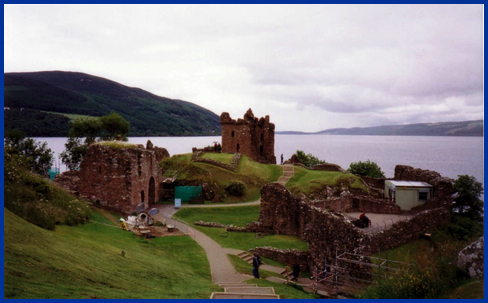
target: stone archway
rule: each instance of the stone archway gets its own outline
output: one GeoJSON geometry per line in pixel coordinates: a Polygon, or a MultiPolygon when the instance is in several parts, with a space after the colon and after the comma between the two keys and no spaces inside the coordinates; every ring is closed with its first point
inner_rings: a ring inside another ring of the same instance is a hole
{"type": "Polygon", "coordinates": [[[156,193],[155,182],[154,177],[151,177],[149,181],[148,196],[148,207],[149,205],[150,204],[154,204],[156,201],[156,193]]]}

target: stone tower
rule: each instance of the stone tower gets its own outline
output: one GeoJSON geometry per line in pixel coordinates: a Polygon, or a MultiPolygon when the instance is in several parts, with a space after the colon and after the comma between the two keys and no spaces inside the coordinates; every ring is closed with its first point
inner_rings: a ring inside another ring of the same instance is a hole
{"type": "Polygon", "coordinates": [[[274,145],[275,125],[269,122],[269,116],[259,119],[254,116],[252,110],[248,109],[243,119],[232,120],[228,112],[223,112],[220,117],[220,121],[222,126],[222,152],[227,153],[240,153],[258,162],[268,164],[276,164],[276,158],[274,152],[274,145]]]}

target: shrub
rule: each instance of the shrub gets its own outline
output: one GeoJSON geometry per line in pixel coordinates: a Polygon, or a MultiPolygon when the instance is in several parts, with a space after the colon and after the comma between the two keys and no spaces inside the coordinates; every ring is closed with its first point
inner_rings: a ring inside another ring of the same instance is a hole
{"type": "Polygon", "coordinates": [[[311,154],[312,153],[306,154],[304,152],[300,150],[297,150],[296,154],[299,159],[302,163],[304,165],[311,168],[312,167],[319,164],[324,164],[325,162],[324,160],[320,160],[316,157],[311,154]]]}
{"type": "Polygon", "coordinates": [[[365,176],[375,178],[385,178],[384,172],[381,169],[375,162],[370,162],[372,161],[368,160],[364,162],[359,161],[351,163],[349,169],[348,167],[347,171],[353,174],[361,176],[365,176]]]}
{"type": "Polygon", "coordinates": [[[478,222],[478,221],[470,219],[470,218],[459,215],[454,214],[451,218],[451,224],[448,228],[449,232],[455,238],[459,240],[466,241],[473,238],[477,237],[483,233],[483,225],[478,222]]]}
{"type": "Polygon", "coordinates": [[[454,202],[452,208],[456,212],[476,221],[483,222],[483,212],[484,204],[480,197],[483,192],[483,187],[481,183],[473,176],[465,175],[459,175],[457,179],[453,181],[453,189],[456,194],[454,198],[454,202]]]}
{"type": "Polygon", "coordinates": [[[226,188],[230,195],[235,196],[242,196],[244,195],[246,190],[246,186],[243,182],[239,181],[231,181],[227,188],[226,188]]]}

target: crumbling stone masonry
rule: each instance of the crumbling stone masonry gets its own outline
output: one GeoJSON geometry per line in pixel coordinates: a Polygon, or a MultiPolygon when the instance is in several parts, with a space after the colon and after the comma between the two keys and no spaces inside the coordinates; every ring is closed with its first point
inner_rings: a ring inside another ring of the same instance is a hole
{"type": "Polygon", "coordinates": [[[271,123],[269,116],[259,119],[255,116],[250,108],[242,119],[232,120],[228,112],[223,112],[220,117],[220,121],[222,126],[222,152],[227,153],[240,153],[258,162],[268,164],[276,164],[276,158],[274,152],[274,145],[275,125],[271,123]]]}
{"type": "Polygon", "coordinates": [[[149,140],[146,148],[112,148],[106,145],[94,144],[90,145],[88,151],[80,165],[80,170],[76,172],[69,172],[67,177],[63,174],[55,179],[59,184],[69,190],[76,192],[80,197],[114,210],[129,214],[148,207],[150,203],[154,203],[160,199],[162,186],[162,173],[157,163],[170,154],[163,148],[153,147],[149,140]]]}
{"type": "MultiPolygon", "coordinates": [[[[269,183],[261,189],[261,209],[259,221],[249,225],[247,229],[268,234],[285,234],[298,236],[304,241],[308,242],[308,252],[310,256],[309,268],[324,269],[324,260],[329,264],[334,260],[336,252],[340,254],[344,252],[367,256],[378,251],[397,247],[419,237],[428,230],[435,229],[450,221],[449,212],[444,208],[440,208],[421,212],[409,221],[396,223],[389,229],[373,236],[367,234],[355,226],[346,218],[339,213],[330,212],[310,205],[293,195],[282,185],[275,183],[269,183]]],[[[367,267],[348,265],[343,266],[352,266],[351,271],[365,272],[371,269],[367,267]]]]}

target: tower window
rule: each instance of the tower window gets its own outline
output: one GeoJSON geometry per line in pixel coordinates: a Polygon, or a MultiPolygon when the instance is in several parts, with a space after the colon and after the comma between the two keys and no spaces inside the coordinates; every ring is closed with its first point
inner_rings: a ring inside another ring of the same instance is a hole
{"type": "Polygon", "coordinates": [[[264,134],[260,134],[260,140],[263,141],[264,141],[264,134]]]}
{"type": "Polygon", "coordinates": [[[239,152],[240,146],[238,143],[236,146],[236,152],[239,152]]]}
{"type": "Polygon", "coordinates": [[[235,137],[235,131],[232,131],[231,133],[231,137],[235,137]]]}

